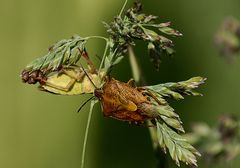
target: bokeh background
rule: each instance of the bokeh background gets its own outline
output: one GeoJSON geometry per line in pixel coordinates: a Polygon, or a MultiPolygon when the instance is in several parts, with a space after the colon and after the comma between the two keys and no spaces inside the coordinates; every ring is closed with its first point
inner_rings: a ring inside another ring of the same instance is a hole
{"type": "MultiPolygon", "coordinates": [[[[101,21],[111,21],[112,17],[117,15],[124,1],[122,0],[0,0],[0,65],[1,69],[0,98],[0,168],[80,168],[81,153],[84,133],[88,111],[87,105],[78,115],[76,112],[79,106],[88,97],[82,96],[58,96],[38,91],[36,86],[32,86],[21,83],[19,75],[24,66],[37,57],[44,55],[47,51],[48,46],[61,39],[70,37],[76,33],[82,36],[97,35],[107,35],[101,21]]],[[[142,0],[146,12],[159,15],[162,22],[172,21],[173,27],[178,29],[185,35],[181,38],[175,40],[177,53],[171,58],[165,58],[160,67],[160,71],[156,72],[147,58],[146,48],[140,45],[137,49],[137,54],[143,70],[143,74],[149,84],[156,84],[161,82],[185,80],[191,77],[200,75],[208,78],[207,83],[200,89],[205,97],[189,97],[184,100],[172,104],[183,120],[185,128],[189,130],[192,122],[203,121],[213,126],[219,113],[233,113],[239,115],[240,103],[240,93],[239,89],[240,83],[240,56],[232,64],[228,64],[220,57],[213,44],[213,36],[225,16],[234,16],[240,20],[240,0],[203,0],[199,1],[185,0],[178,1],[174,0],[158,0],[150,1],[142,0]]],[[[86,168],[154,168],[156,161],[153,154],[148,129],[113,120],[108,118],[104,118],[98,106],[95,108],[91,126],[86,155],[86,168]]],[[[113,76],[126,82],[131,76],[131,70],[127,59],[115,69],[113,76]]],[[[228,165],[221,164],[207,165],[200,161],[199,168],[211,167],[238,168],[240,163],[240,156],[228,165]]],[[[101,54],[103,42],[97,40],[88,45],[91,54],[101,54]]],[[[170,167],[178,167],[172,163],[170,167]]]]}

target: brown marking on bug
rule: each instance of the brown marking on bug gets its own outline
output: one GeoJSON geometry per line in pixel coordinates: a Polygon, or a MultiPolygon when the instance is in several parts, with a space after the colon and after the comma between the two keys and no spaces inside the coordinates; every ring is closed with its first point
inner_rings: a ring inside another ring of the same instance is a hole
{"type": "Polygon", "coordinates": [[[110,117],[123,121],[127,121],[133,123],[144,123],[147,119],[151,119],[155,117],[153,114],[148,112],[150,108],[150,112],[151,110],[151,103],[147,98],[147,96],[144,96],[142,92],[138,90],[138,88],[133,86],[128,83],[124,83],[119,81],[112,78],[108,80],[107,80],[103,87],[99,89],[95,89],[94,93],[96,97],[98,97],[101,103],[104,116],[110,117]]]}

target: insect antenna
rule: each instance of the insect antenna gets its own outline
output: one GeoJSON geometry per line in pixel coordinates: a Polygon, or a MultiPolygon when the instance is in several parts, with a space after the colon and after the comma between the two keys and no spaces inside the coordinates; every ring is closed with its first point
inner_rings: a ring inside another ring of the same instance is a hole
{"type": "Polygon", "coordinates": [[[91,97],[82,104],[79,108],[77,112],[79,113],[84,106],[91,100],[95,97],[93,96],[91,97]]]}
{"type": "Polygon", "coordinates": [[[97,87],[92,80],[89,75],[86,71],[84,67],[83,67],[81,63],[80,64],[80,65],[83,71],[88,78],[89,80],[95,88],[96,90],[97,88],[97,87]]]}

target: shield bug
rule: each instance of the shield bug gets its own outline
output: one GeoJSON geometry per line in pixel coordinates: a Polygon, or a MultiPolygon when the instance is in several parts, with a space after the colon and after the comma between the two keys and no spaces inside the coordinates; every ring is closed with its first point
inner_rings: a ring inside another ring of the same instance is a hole
{"type": "Polygon", "coordinates": [[[96,89],[95,88],[94,94],[100,101],[101,103],[103,115],[107,117],[111,117],[119,120],[132,122],[139,123],[143,123],[146,119],[150,119],[154,117],[154,115],[150,115],[146,113],[145,108],[151,104],[147,97],[133,85],[133,80],[131,80],[127,83],[124,83],[119,81],[112,78],[107,78],[107,79],[105,83],[102,88],[96,89]]]}

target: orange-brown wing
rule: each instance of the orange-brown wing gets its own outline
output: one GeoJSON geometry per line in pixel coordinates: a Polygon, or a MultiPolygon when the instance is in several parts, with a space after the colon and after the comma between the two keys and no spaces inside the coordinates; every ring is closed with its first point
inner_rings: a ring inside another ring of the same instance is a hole
{"type": "Polygon", "coordinates": [[[124,98],[116,98],[116,97],[114,98],[106,96],[103,96],[101,101],[103,113],[108,116],[108,115],[112,115],[110,114],[116,111],[122,110],[131,111],[136,111],[137,109],[137,108],[136,104],[131,101],[123,99],[124,98]]]}

